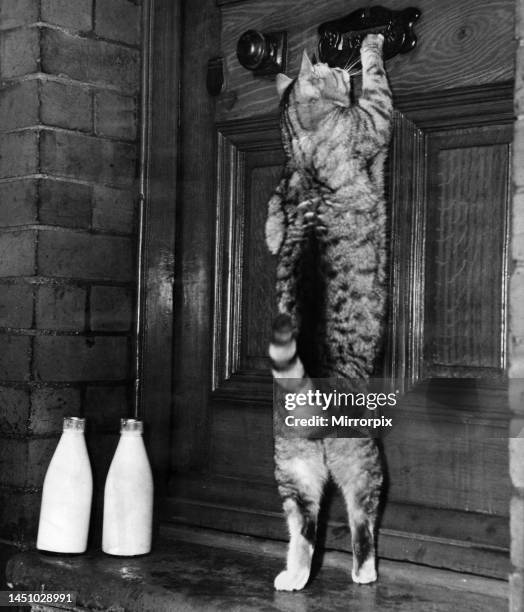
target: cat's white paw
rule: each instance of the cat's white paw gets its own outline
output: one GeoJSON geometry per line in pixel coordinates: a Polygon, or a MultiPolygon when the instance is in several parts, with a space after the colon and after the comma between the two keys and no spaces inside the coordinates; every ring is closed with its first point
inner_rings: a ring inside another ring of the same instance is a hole
{"type": "Polygon", "coordinates": [[[274,586],[275,590],[284,591],[288,591],[301,590],[306,584],[309,578],[309,571],[306,567],[295,571],[285,570],[277,575],[274,581],[274,586]]]}
{"type": "Polygon", "coordinates": [[[363,51],[368,50],[376,50],[381,51],[383,47],[384,40],[384,36],[381,34],[375,34],[369,33],[371,34],[367,34],[362,43],[361,47],[363,51]]]}
{"type": "Polygon", "coordinates": [[[360,584],[368,584],[377,581],[377,575],[374,558],[368,558],[359,569],[358,574],[353,568],[352,572],[352,576],[353,582],[360,584]]]}

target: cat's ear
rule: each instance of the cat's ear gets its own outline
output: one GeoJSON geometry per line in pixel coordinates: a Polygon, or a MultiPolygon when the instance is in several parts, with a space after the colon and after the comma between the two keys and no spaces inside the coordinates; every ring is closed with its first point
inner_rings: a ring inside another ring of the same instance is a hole
{"type": "Polygon", "coordinates": [[[281,98],[288,87],[292,81],[292,79],[282,73],[276,74],[276,86],[279,97],[281,98]]]}
{"type": "Polygon", "coordinates": [[[300,70],[299,77],[307,77],[311,74],[313,70],[313,66],[305,49],[303,52],[300,70]]]}

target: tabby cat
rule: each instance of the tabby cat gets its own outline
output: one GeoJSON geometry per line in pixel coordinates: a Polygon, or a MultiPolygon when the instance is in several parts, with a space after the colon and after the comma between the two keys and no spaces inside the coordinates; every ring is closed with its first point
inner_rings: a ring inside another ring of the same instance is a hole
{"type": "MultiPolygon", "coordinates": [[[[391,130],[392,100],[382,60],[383,36],[368,34],[361,46],[362,92],[356,104],[351,102],[350,77],[347,71],[320,63],[312,65],[305,52],[298,77],[293,80],[282,74],[277,76],[277,89],[281,98],[281,133],[287,160],[282,179],[270,201],[266,230],[268,250],[277,255],[277,295],[279,315],[275,321],[270,349],[274,377],[283,388],[296,391],[296,379],[301,379],[302,391],[313,386],[309,376],[341,378],[365,382],[372,371],[375,358],[379,350],[385,306],[385,238],[384,163],[391,130]]],[[[352,535],[353,562],[352,577],[357,584],[376,581],[375,534],[378,507],[383,477],[379,453],[375,441],[367,437],[310,439],[285,437],[275,433],[275,472],[290,535],[286,569],[277,576],[274,583],[276,590],[302,590],[309,578],[319,508],[324,486],[330,475],[343,491],[352,535]]]]}

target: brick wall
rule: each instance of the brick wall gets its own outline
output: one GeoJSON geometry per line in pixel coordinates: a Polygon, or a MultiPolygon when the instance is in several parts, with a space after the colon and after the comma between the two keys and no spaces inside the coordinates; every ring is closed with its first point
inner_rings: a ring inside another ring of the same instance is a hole
{"type": "Polygon", "coordinates": [[[115,445],[119,417],[128,414],[131,386],[132,315],[134,298],[137,180],[137,106],[139,89],[141,8],[139,0],[0,0],[0,544],[21,546],[31,544],[35,537],[43,476],[56,443],[63,415],[86,415],[89,425],[89,445],[99,492],[115,445]]]}
{"type": "Polygon", "coordinates": [[[516,116],[513,151],[513,199],[512,222],[512,269],[510,283],[510,370],[510,401],[512,412],[511,435],[509,443],[510,453],[510,473],[513,486],[513,492],[510,509],[511,533],[511,559],[513,566],[513,571],[510,577],[510,612],[524,612],[524,0],[517,0],[516,38],[518,43],[516,61],[515,112],[516,116]]]}

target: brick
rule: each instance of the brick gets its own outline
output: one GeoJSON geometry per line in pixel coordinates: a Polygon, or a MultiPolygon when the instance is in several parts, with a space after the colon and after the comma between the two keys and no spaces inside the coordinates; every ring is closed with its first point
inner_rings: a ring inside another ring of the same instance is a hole
{"type": "Polygon", "coordinates": [[[0,334],[0,379],[6,381],[24,381],[29,380],[30,376],[31,337],[23,336],[18,336],[7,334],[0,334]]]}
{"type": "Polygon", "coordinates": [[[91,316],[90,324],[93,331],[129,331],[132,321],[133,299],[132,293],[129,289],[120,287],[94,286],[91,290],[91,306],[90,310],[91,316]]]}
{"type": "Polygon", "coordinates": [[[26,478],[28,467],[28,444],[26,440],[14,439],[3,439],[0,448],[0,485],[6,485],[24,487],[26,483],[26,478]]]}
{"type": "Polygon", "coordinates": [[[29,455],[30,463],[27,481],[28,488],[36,488],[40,489],[43,488],[45,476],[51,460],[59,441],[59,436],[51,436],[53,437],[32,439],[29,440],[29,455]]]}
{"type": "Polygon", "coordinates": [[[45,224],[88,229],[91,223],[91,211],[92,187],[82,184],[63,181],[43,180],[40,183],[39,216],[40,221],[45,224]]]}
{"type": "Polygon", "coordinates": [[[43,72],[50,74],[64,75],[77,80],[94,84],[107,85],[116,87],[131,94],[137,93],[139,86],[139,76],[140,56],[137,50],[98,40],[71,36],[63,32],[44,28],[42,32],[42,39],[41,64],[43,72]]]}
{"type": "Polygon", "coordinates": [[[35,270],[36,233],[34,230],[20,230],[22,231],[0,232],[0,277],[19,276],[33,275],[35,270]]]}
{"type": "Polygon", "coordinates": [[[124,380],[128,375],[128,340],[123,337],[105,337],[88,338],[76,336],[43,336],[35,338],[34,356],[35,376],[44,381],[57,381],[124,380]]]}
{"type": "Polygon", "coordinates": [[[524,577],[522,573],[518,572],[513,572],[509,578],[509,612],[522,612],[524,609],[524,577]]]}
{"type": "Polygon", "coordinates": [[[92,131],[92,96],[90,91],[84,87],[67,83],[63,83],[52,81],[43,81],[41,85],[41,120],[44,125],[57,126],[74,130],[92,131]]]}
{"type": "Polygon", "coordinates": [[[57,444],[56,438],[48,439],[28,439],[24,440],[14,439],[5,439],[0,446],[0,474],[2,474],[2,484],[19,487],[42,487],[48,465],[57,444]]]}
{"type": "Polygon", "coordinates": [[[42,172],[56,176],[72,178],[127,187],[134,183],[136,175],[136,149],[134,145],[111,141],[70,132],[60,132],[44,130],[41,135],[40,140],[41,166],[42,172]]]}
{"type": "Polygon", "coordinates": [[[67,331],[83,331],[85,327],[86,295],[86,289],[73,286],[47,286],[43,285],[38,288],[38,292],[36,308],[36,327],[39,329],[49,329],[67,331]]]}
{"type": "Polygon", "coordinates": [[[121,41],[133,45],[138,45],[140,41],[140,31],[141,7],[127,0],[97,0],[95,12],[95,31],[97,35],[108,38],[121,41]]]}
{"type": "Polygon", "coordinates": [[[510,427],[511,431],[511,436],[509,440],[510,470],[510,474],[513,485],[518,488],[524,489],[524,419],[513,419],[510,427]],[[516,437],[520,431],[520,437],[516,437]]]}
{"type": "Polygon", "coordinates": [[[38,172],[38,130],[28,130],[19,132],[3,134],[0,140],[0,177],[5,178],[21,176],[38,172]]]}
{"type": "Polygon", "coordinates": [[[31,408],[29,428],[33,434],[47,434],[51,433],[60,434],[63,426],[63,418],[66,416],[78,416],[81,412],[81,403],[80,390],[68,387],[62,388],[41,387],[33,390],[31,394],[31,408]]]}
{"type": "Polygon", "coordinates": [[[40,275],[73,278],[130,281],[134,278],[133,246],[131,240],[127,238],[54,231],[40,232],[38,247],[38,271],[40,275]]]}
{"type": "Polygon", "coordinates": [[[135,192],[128,190],[121,190],[97,185],[94,187],[93,200],[93,216],[92,223],[94,229],[99,229],[117,231],[121,233],[132,233],[135,228],[135,208],[136,196],[135,192]]]}
{"type": "Polygon", "coordinates": [[[8,182],[0,183],[0,228],[35,223],[37,219],[38,180],[34,179],[15,179],[8,182]]]}
{"type": "Polygon", "coordinates": [[[110,433],[95,431],[90,431],[90,424],[88,421],[86,438],[89,451],[93,476],[93,498],[91,516],[91,530],[95,533],[101,533],[103,521],[103,503],[105,480],[119,440],[119,434],[114,431],[110,433]]]}
{"type": "Polygon", "coordinates": [[[40,52],[39,39],[39,28],[22,28],[8,31],[0,31],[0,79],[7,79],[34,73],[38,71],[39,67],[38,62],[40,52]]]}
{"type": "Polygon", "coordinates": [[[105,91],[100,91],[95,96],[95,132],[100,135],[133,141],[136,139],[137,131],[137,112],[136,101],[134,97],[121,95],[115,92],[105,91]]]}
{"type": "Polygon", "coordinates": [[[84,31],[92,30],[92,0],[42,0],[41,5],[41,17],[43,21],[69,28],[84,31]]]}
{"type": "Polygon", "coordinates": [[[23,328],[31,328],[33,319],[34,290],[32,286],[23,282],[7,282],[0,285],[0,327],[23,328]]]}
{"type": "Polygon", "coordinates": [[[38,3],[33,0],[3,0],[0,3],[0,29],[10,29],[33,23],[38,21],[38,3]]]}
{"type": "Polygon", "coordinates": [[[120,419],[129,414],[130,400],[128,392],[128,387],[120,386],[113,387],[105,386],[87,387],[84,406],[84,413],[86,418],[92,425],[94,431],[106,431],[119,432],[120,419]]]}
{"type": "Polygon", "coordinates": [[[10,130],[37,125],[39,121],[38,111],[39,107],[38,82],[34,80],[31,80],[4,87],[0,89],[0,130],[10,130]]]}
{"type": "Polygon", "coordinates": [[[0,433],[11,435],[26,435],[28,426],[30,406],[28,390],[12,388],[5,386],[0,386],[0,433]]]}
{"type": "Polygon", "coordinates": [[[6,540],[15,542],[19,545],[30,542],[35,540],[38,526],[38,519],[39,515],[41,494],[35,491],[31,492],[16,490],[10,488],[0,486],[0,538],[6,540]]]}

